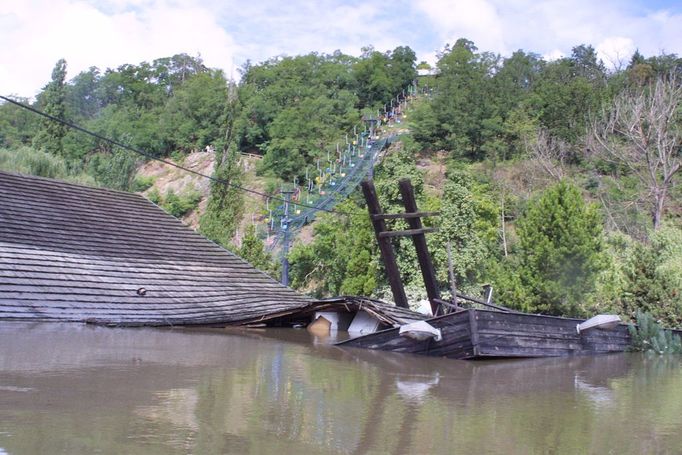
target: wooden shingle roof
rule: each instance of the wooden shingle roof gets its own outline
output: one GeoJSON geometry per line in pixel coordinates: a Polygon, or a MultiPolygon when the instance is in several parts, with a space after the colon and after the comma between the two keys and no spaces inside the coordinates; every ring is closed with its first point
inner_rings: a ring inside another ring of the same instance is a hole
{"type": "Polygon", "coordinates": [[[285,287],[236,256],[196,233],[140,195],[77,185],[41,178],[0,172],[0,320],[72,321],[119,325],[234,324],[267,319],[309,306],[310,300],[285,287]]]}

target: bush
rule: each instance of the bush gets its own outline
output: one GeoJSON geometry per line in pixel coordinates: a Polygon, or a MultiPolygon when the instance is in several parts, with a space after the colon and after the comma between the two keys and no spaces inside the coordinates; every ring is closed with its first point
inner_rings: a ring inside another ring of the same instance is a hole
{"type": "Polygon", "coordinates": [[[62,157],[55,156],[43,151],[26,146],[15,149],[0,149],[0,170],[69,181],[75,183],[86,185],[95,186],[95,179],[85,173],[78,167],[74,167],[62,157]]]}
{"type": "Polygon", "coordinates": [[[147,199],[151,201],[153,203],[157,205],[161,205],[162,199],[158,189],[154,188],[147,194],[147,199]]]}
{"type": "Polygon", "coordinates": [[[131,185],[131,191],[136,192],[143,192],[152,187],[155,181],[155,177],[151,176],[138,176],[134,178],[134,179],[131,185]]]}
{"type": "Polygon", "coordinates": [[[49,178],[65,178],[68,174],[68,169],[65,161],[63,158],[55,156],[43,151],[24,146],[13,150],[4,149],[0,150],[0,169],[11,172],[15,172],[49,178]]]}
{"type": "Polygon", "coordinates": [[[182,195],[177,195],[174,191],[169,189],[160,205],[166,212],[175,217],[179,218],[185,215],[192,210],[196,209],[202,197],[201,193],[193,189],[182,195]]]}
{"type": "Polygon", "coordinates": [[[235,250],[237,254],[256,268],[272,275],[276,273],[277,266],[272,257],[265,249],[264,243],[258,236],[255,228],[252,224],[246,228],[240,249],[235,250]]]}
{"type": "Polygon", "coordinates": [[[654,317],[650,314],[637,310],[636,318],[637,326],[631,325],[629,329],[633,351],[650,352],[661,354],[682,354],[682,340],[679,335],[674,334],[669,330],[662,329],[660,325],[654,321],[654,317]]]}
{"type": "Polygon", "coordinates": [[[682,249],[679,242],[682,235],[682,230],[671,226],[664,226],[652,235],[651,245],[636,243],[631,250],[625,263],[624,272],[627,282],[622,300],[623,313],[633,315],[637,309],[651,313],[657,320],[661,320],[665,325],[678,326],[682,323],[682,273],[679,268],[682,261],[682,249]]]}
{"type": "Polygon", "coordinates": [[[118,149],[111,153],[97,153],[90,158],[87,168],[89,174],[91,174],[100,185],[117,190],[128,191],[131,189],[133,177],[139,158],[135,153],[118,149]]]}

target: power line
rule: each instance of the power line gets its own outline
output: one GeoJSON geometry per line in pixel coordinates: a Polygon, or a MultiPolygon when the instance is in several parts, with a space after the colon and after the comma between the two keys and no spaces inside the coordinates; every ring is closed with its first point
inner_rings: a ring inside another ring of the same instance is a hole
{"type": "Polygon", "coordinates": [[[5,96],[0,95],[0,99],[27,110],[68,127],[74,129],[111,144],[143,156],[149,159],[154,160],[204,178],[206,178],[214,182],[223,184],[238,190],[248,193],[294,205],[304,207],[335,214],[348,216],[348,213],[325,208],[287,200],[280,197],[270,195],[234,184],[226,180],[206,175],[194,170],[161,158],[156,157],[142,150],[129,146],[86,129],[74,123],[66,121],[24,104],[5,96]]]}

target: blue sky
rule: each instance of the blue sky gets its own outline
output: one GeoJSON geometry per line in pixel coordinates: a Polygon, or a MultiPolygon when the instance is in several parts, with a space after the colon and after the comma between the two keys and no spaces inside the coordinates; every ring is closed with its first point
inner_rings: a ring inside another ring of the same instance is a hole
{"type": "Polygon", "coordinates": [[[183,52],[193,55],[200,54],[209,66],[223,68],[228,76],[238,77],[237,69],[248,59],[257,62],[279,55],[296,55],[314,51],[328,53],[338,49],[348,54],[359,55],[363,46],[371,45],[382,52],[406,44],[416,51],[419,60],[434,61],[437,52],[460,37],[471,39],[482,50],[508,55],[518,49],[535,52],[549,59],[568,54],[574,45],[592,44],[608,66],[622,65],[638,47],[646,57],[664,52],[682,54],[682,1],[660,0],[647,1],[639,0],[426,0],[363,1],[243,0],[0,0],[0,93],[32,96],[49,81],[52,66],[60,58],[66,58],[70,77],[93,65],[103,69],[127,63],[134,63],[183,52]]]}

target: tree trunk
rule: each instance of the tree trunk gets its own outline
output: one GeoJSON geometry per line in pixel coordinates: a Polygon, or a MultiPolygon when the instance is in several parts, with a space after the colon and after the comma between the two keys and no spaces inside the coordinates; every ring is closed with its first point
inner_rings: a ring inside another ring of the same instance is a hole
{"type": "Polygon", "coordinates": [[[502,237],[503,245],[504,256],[507,257],[508,256],[508,252],[506,236],[505,210],[504,199],[502,200],[501,209],[501,233],[502,237]]]}
{"type": "Polygon", "coordinates": [[[653,222],[654,230],[658,230],[660,227],[666,200],[667,196],[667,188],[656,188],[654,191],[655,204],[653,214],[653,222]]]}

